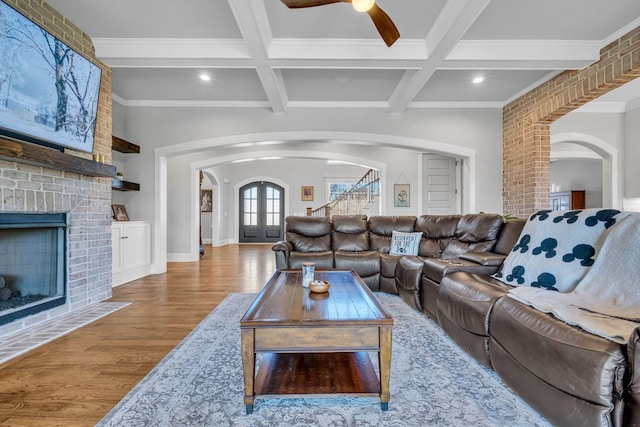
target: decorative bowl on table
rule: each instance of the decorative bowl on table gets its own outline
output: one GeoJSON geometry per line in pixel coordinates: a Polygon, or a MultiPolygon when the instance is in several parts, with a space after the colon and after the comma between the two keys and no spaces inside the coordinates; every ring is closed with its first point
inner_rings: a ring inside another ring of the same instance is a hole
{"type": "Polygon", "coordinates": [[[321,280],[315,280],[310,281],[309,283],[309,290],[312,292],[319,293],[323,293],[328,291],[330,287],[330,286],[329,282],[321,280]]]}

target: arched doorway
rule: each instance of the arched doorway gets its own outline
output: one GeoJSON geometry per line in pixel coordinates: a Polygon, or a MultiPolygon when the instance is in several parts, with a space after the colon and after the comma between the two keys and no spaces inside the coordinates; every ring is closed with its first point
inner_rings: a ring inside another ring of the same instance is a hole
{"type": "Polygon", "coordinates": [[[271,182],[261,181],[247,184],[239,189],[239,243],[263,243],[276,242],[283,239],[284,233],[284,189],[280,186],[271,182]]]}

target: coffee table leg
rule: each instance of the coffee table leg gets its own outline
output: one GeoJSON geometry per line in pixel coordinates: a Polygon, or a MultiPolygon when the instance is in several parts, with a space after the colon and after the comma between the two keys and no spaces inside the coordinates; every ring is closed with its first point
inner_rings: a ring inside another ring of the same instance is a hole
{"type": "Polygon", "coordinates": [[[388,410],[388,406],[390,399],[390,394],[389,389],[392,346],[392,327],[380,327],[380,345],[379,358],[380,380],[380,394],[381,410],[384,411],[388,410]]]}
{"type": "Polygon", "coordinates": [[[243,328],[241,331],[241,344],[244,384],[244,403],[246,407],[246,414],[250,414],[253,412],[254,396],[255,359],[254,344],[254,328],[243,328]]]}

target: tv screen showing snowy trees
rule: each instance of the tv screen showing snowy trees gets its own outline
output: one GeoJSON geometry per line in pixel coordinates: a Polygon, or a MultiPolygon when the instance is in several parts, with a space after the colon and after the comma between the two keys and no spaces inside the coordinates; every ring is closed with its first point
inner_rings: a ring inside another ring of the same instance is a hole
{"type": "Polygon", "coordinates": [[[87,152],[93,151],[101,73],[100,68],[12,8],[0,0],[0,134],[14,138],[60,148],[65,147],[87,152]]]}

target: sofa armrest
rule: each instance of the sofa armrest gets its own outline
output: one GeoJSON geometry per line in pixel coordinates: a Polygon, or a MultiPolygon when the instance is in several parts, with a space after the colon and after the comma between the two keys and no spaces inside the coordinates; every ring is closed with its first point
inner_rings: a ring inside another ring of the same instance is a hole
{"type": "Polygon", "coordinates": [[[504,261],[506,257],[505,255],[495,253],[491,252],[466,252],[468,253],[461,254],[458,258],[469,261],[474,262],[483,266],[500,266],[504,261]]]}
{"type": "Polygon", "coordinates": [[[289,252],[293,251],[293,245],[291,242],[285,241],[278,241],[280,242],[276,242],[272,247],[272,251],[282,251],[289,252]]]}
{"type": "Polygon", "coordinates": [[[272,246],[272,251],[276,252],[275,253],[276,263],[276,268],[281,269],[286,269],[290,268],[289,257],[294,248],[292,243],[287,241],[279,241],[272,246]]]}

